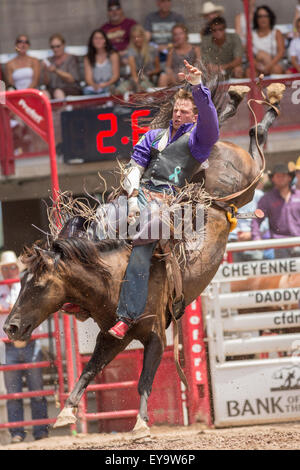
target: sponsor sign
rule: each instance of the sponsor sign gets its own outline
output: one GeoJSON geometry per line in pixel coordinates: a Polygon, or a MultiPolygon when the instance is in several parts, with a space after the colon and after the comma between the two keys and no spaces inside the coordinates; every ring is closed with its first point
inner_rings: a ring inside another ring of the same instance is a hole
{"type": "Polygon", "coordinates": [[[6,105],[15,113],[36,132],[45,140],[47,140],[47,122],[46,115],[45,106],[43,102],[38,94],[27,94],[22,97],[18,94],[10,93],[6,95],[6,105]]]}
{"type": "Polygon", "coordinates": [[[230,281],[246,279],[255,277],[279,275],[298,273],[300,272],[300,258],[290,258],[286,259],[268,260],[237,263],[223,263],[218,270],[214,280],[221,281],[230,281]]]}
{"type": "Polygon", "coordinates": [[[194,380],[196,384],[206,384],[206,378],[207,374],[206,367],[206,359],[205,346],[203,340],[203,323],[202,316],[198,301],[194,300],[186,309],[185,314],[186,315],[189,327],[184,334],[189,335],[189,345],[190,349],[192,374],[194,380]]]}
{"type": "Polygon", "coordinates": [[[298,304],[300,300],[300,288],[290,288],[288,289],[275,289],[267,290],[249,291],[226,294],[221,294],[219,297],[220,305],[222,309],[231,308],[244,308],[259,307],[287,305],[294,304],[298,304]]]}
{"type": "Polygon", "coordinates": [[[214,397],[215,425],[252,424],[260,422],[284,421],[300,419],[300,359],[295,357],[283,363],[282,359],[269,360],[264,365],[262,361],[256,361],[245,363],[239,360],[240,365],[229,363],[216,367],[215,372],[214,397]]]}

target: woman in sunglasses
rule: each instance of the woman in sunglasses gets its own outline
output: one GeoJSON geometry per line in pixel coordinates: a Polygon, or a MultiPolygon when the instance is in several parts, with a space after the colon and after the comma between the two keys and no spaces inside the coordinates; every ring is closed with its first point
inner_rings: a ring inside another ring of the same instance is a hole
{"type": "Polygon", "coordinates": [[[29,38],[25,35],[21,34],[16,38],[15,48],[17,52],[17,56],[8,62],[6,65],[5,71],[8,89],[16,89],[37,88],[39,83],[40,75],[40,65],[38,59],[35,58],[28,55],[28,52],[30,44],[29,38]]]}
{"type": "Polygon", "coordinates": [[[81,89],[79,83],[79,72],[77,59],[76,57],[65,52],[65,38],[60,34],[53,34],[48,41],[53,52],[53,56],[44,61],[45,68],[44,77],[44,82],[47,86],[47,90],[50,98],[59,99],[63,99],[68,95],[81,95],[81,89]]]}
{"type": "MultiPolygon", "coordinates": [[[[262,73],[265,75],[276,74],[280,74],[284,73],[284,69],[282,60],[285,52],[284,39],[282,34],[279,29],[276,29],[276,16],[272,9],[265,5],[257,7],[254,13],[253,20],[252,42],[255,65],[257,75],[262,73]]],[[[250,67],[247,71],[247,76],[250,77],[250,67]]]]}

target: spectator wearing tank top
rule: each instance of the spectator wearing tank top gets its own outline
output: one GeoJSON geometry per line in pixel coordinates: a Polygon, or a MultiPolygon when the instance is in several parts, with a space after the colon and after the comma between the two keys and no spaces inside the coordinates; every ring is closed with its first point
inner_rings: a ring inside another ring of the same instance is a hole
{"type": "Polygon", "coordinates": [[[38,60],[28,55],[30,44],[29,38],[25,35],[19,35],[16,40],[15,47],[18,55],[7,63],[5,69],[5,74],[8,88],[18,89],[37,88],[39,83],[40,75],[40,65],[38,60]]]}
{"type": "Polygon", "coordinates": [[[193,65],[200,61],[201,54],[200,49],[198,46],[191,45],[188,41],[188,28],[183,24],[176,24],[172,29],[172,46],[168,53],[165,72],[160,75],[158,83],[159,88],[173,85],[178,82],[177,75],[184,67],[184,60],[186,60],[193,65]]]}
{"type": "MultiPolygon", "coordinates": [[[[263,73],[265,75],[276,74],[280,74],[284,73],[284,69],[281,61],[282,61],[284,54],[284,39],[282,33],[275,28],[276,21],[276,17],[273,11],[267,6],[260,6],[255,10],[253,20],[253,30],[252,35],[253,51],[255,62],[255,66],[257,74],[263,73]]],[[[250,76],[250,68],[247,71],[247,76],[250,76]]]]}
{"type": "Polygon", "coordinates": [[[131,77],[127,80],[123,81],[117,89],[117,93],[123,94],[128,91],[131,92],[140,92],[145,91],[156,86],[157,78],[160,72],[159,52],[154,46],[150,45],[146,35],[146,32],[142,25],[136,24],[131,28],[130,37],[130,41],[128,51],[128,57],[131,77]]]}
{"type": "Polygon", "coordinates": [[[89,39],[88,46],[88,52],[84,59],[84,67],[86,86],[83,90],[84,95],[109,95],[113,90],[112,86],[116,84],[120,77],[120,62],[118,53],[113,48],[105,33],[98,28],[97,30],[93,31],[89,39]]]}
{"type": "Polygon", "coordinates": [[[296,21],[296,30],[298,34],[298,38],[297,35],[291,42],[289,48],[289,55],[291,63],[291,67],[287,70],[287,73],[300,73],[300,16],[296,21]]]}

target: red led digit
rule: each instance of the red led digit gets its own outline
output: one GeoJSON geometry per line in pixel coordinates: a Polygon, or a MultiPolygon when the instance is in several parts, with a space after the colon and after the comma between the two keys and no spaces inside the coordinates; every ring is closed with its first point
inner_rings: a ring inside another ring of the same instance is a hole
{"type": "Polygon", "coordinates": [[[132,134],[132,138],[133,146],[135,146],[138,141],[140,137],[140,134],[143,134],[149,130],[148,126],[143,127],[139,127],[138,122],[138,118],[144,116],[149,116],[150,112],[150,110],[137,110],[132,113],[131,118],[132,134]]]}
{"type": "Polygon", "coordinates": [[[118,129],[117,118],[113,113],[107,113],[105,114],[100,114],[96,117],[101,121],[109,120],[111,124],[111,128],[110,130],[100,131],[97,135],[96,139],[97,143],[97,150],[101,153],[113,153],[117,151],[116,147],[114,146],[104,146],[103,141],[104,137],[105,138],[111,137],[115,135],[118,129]]]}

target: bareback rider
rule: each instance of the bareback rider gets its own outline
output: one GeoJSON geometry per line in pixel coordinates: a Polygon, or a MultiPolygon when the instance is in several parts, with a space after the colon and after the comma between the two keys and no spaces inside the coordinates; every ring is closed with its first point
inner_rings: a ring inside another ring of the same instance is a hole
{"type": "MultiPolygon", "coordinates": [[[[212,148],[219,138],[219,126],[217,113],[211,98],[210,90],[202,84],[201,73],[199,69],[184,61],[186,72],[178,74],[180,79],[189,82],[192,86],[192,93],[181,88],[175,95],[171,121],[167,129],[153,129],[144,134],[134,148],[124,182],[124,188],[128,194],[128,216],[132,221],[139,213],[141,208],[147,203],[145,193],[150,190],[153,198],[156,192],[158,198],[163,193],[173,193],[174,187],[182,187],[191,180],[196,171],[204,161],[208,158],[212,148]]],[[[123,339],[127,332],[144,312],[148,294],[148,283],[152,254],[157,242],[133,246],[121,290],[117,312],[117,322],[108,332],[116,338],[123,339]]]]}

